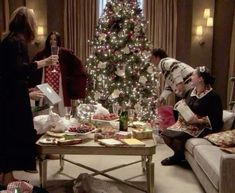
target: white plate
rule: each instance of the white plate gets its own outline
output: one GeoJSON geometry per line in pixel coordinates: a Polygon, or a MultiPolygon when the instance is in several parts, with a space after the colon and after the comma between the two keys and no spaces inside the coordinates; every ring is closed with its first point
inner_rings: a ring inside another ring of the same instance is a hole
{"type": "Polygon", "coordinates": [[[64,132],[62,133],[56,133],[51,131],[47,131],[46,134],[52,137],[58,137],[59,138],[64,137],[65,133],[64,132]]]}
{"type": "Polygon", "coordinates": [[[67,135],[74,136],[85,136],[91,133],[93,131],[90,131],[85,133],[81,133],[75,132],[65,131],[66,136],[67,135]]]}
{"type": "Polygon", "coordinates": [[[45,144],[56,144],[57,143],[57,139],[53,138],[43,138],[39,140],[40,143],[45,144]]]}

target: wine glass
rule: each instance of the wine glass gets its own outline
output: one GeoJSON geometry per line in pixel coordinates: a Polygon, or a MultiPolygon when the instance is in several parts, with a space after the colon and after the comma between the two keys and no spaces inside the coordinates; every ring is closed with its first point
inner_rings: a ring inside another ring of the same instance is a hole
{"type": "Polygon", "coordinates": [[[128,109],[128,118],[131,124],[134,120],[135,116],[135,109],[128,109]]]}
{"type": "MultiPolygon", "coordinates": [[[[55,45],[52,45],[51,48],[51,52],[52,58],[58,58],[59,51],[59,47],[55,45]]],[[[57,65],[59,65],[53,62],[53,68],[52,72],[55,73],[57,73],[56,66],[57,65]]]]}
{"type": "Polygon", "coordinates": [[[65,107],[65,118],[66,120],[70,120],[71,115],[72,107],[65,107]]]}
{"type": "Polygon", "coordinates": [[[139,122],[142,118],[143,114],[142,109],[143,111],[142,105],[141,107],[140,103],[137,103],[135,106],[135,110],[137,117],[136,117],[139,122]]]}
{"type": "Polygon", "coordinates": [[[114,103],[112,106],[112,110],[115,115],[118,115],[119,113],[120,107],[118,103],[114,103]]]}

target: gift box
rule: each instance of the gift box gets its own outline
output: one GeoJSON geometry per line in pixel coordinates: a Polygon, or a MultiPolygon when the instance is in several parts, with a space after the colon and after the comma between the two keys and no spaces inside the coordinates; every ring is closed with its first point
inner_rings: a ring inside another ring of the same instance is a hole
{"type": "Polygon", "coordinates": [[[145,129],[139,128],[141,129],[133,129],[132,132],[133,138],[140,139],[151,139],[152,137],[152,133],[153,133],[151,129],[145,129]]]}

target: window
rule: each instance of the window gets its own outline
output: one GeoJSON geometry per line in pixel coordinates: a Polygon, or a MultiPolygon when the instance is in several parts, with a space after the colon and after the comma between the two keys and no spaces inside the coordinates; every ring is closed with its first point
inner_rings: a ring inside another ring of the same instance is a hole
{"type": "MultiPolygon", "coordinates": [[[[108,0],[99,0],[99,18],[101,16],[106,4],[108,0]]],[[[136,0],[139,2],[141,10],[142,8],[143,10],[143,1],[145,0],[136,0]]]]}

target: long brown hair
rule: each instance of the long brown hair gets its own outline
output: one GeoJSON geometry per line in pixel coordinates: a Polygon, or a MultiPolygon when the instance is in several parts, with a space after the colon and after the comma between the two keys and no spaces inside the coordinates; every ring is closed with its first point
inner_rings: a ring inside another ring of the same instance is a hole
{"type": "Polygon", "coordinates": [[[9,33],[18,34],[22,34],[24,37],[26,41],[31,42],[35,37],[35,33],[36,23],[35,16],[33,12],[33,11],[26,7],[19,7],[12,13],[9,26],[9,33]]]}

